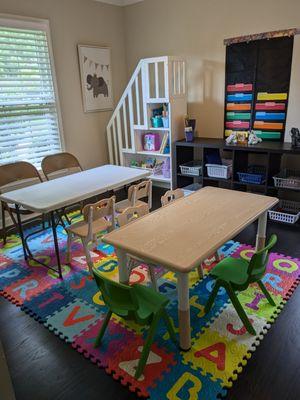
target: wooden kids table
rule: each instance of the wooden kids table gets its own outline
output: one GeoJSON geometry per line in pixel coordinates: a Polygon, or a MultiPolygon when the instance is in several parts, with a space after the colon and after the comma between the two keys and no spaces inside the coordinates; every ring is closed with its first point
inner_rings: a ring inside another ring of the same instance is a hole
{"type": "Polygon", "coordinates": [[[258,218],[258,227],[256,241],[256,248],[258,249],[264,246],[266,233],[267,215],[267,210],[278,202],[277,198],[249,193],[211,187],[206,187],[191,195],[180,199],[104,236],[103,241],[114,246],[119,262],[119,281],[127,284],[129,277],[127,266],[127,253],[140,258],[152,264],[160,265],[169,270],[176,272],[177,279],[180,347],[185,351],[191,348],[190,323],[189,287],[188,273],[198,266],[228,240],[232,238],[258,218]]]}

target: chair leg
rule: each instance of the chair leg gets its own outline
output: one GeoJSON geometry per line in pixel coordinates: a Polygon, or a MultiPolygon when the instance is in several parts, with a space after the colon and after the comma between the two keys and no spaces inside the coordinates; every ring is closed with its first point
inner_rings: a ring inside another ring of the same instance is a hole
{"type": "Polygon", "coordinates": [[[270,294],[261,280],[258,280],[257,282],[264,295],[265,295],[268,301],[272,306],[276,306],[276,304],[270,294]]]}
{"type": "Polygon", "coordinates": [[[148,269],[151,280],[152,286],[155,291],[158,291],[157,286],[156,276],[155,273],[155,268],[152,266],[148,266],[148,269]]]}
{"type": "Polygon", "coordinates": [[[93,275],[93,267],[94,267],[93,263],[88,246],[88,242],[84,239],[82,239],[82,243],[84,248],[85,253],[87,262],[91,275],[93,275]]]}
{"type": "Polygon", "coordinates": [[[198,277],[201,279],[203,279],[203,263],[201,262],[202,263],[198,266],[197,267],[198,277]]]}
{"type": "Polygon", "coordinates": [[[211,309],[213,305],[215,299],[218,293],[218,291],[221,285],[219,281],[217,280],[215,284],[212,292],[205,306],[205,311],[206,315],[211,309]]]}
{"type": "Polygon", "coordinates": [[[102,325],[97,337],[94,344],[94,348],[98,347],[100,344],[107,327],[111,317],[112,313],[112,311],[108,311],[102,325]]]}
{"type": "Polygon", "coordinates": [[[177,343],[175,332],[171,323],[170,318],[165,310],[163,310],[162,315],[164,321],[171,339],[176,345],[177,343]]]}
{"type": "Polygon", "coordinates": [[[93,236],[93,244],[97,249],[97,236],[95,233],[93,236]]]}
{"type": "Polygon", "coordinates": [[[5,209],[4,204],[5,203],[1,202],[1,210],[2,226],[2,231],[3,245],[6,245],[7,239],[6,225],[5,216],[5,209]]]}
{"type": "Polygon", "coordinates": [[[221,257],[218,251],[216,251],[214,255],[215,260],[216,262],[220,262],[222,258],[221,257]]]}
{"type": "Polygon", "coordinates": [[[234,291],[231,286],[228,285],[224,286],[236,311],[243,323],[248,332],[253,335],[256,335],[256,332],[248,318],[248,317],[242,306],[239,301],[234,291]]]}
{"type": "Polygon", "coordinates": [[[132,259],[130,258],[128,259],[127,268],[130,275],[131,270],[134,268],[135,268],[136,264],[135,266],[135,261],[132,259]]]}
{"type": "Polygon", "coordinates": [[[161,314],[156,314],[150,326],[146,340],[142,352],[141,357],[137,366],[135,374],[135,379],[138,379],[141,375],[143,371],[147,361],[149,354],[151,346],[152,345],[155,333],[161,314]]]}
{"type": "Polygon", "coordinates": [[[67,248],[66,259],[66,263],[69,264],[71,263],[71,250],[72,238],[72,234],[71,232],[67,232],[67,248]]]}

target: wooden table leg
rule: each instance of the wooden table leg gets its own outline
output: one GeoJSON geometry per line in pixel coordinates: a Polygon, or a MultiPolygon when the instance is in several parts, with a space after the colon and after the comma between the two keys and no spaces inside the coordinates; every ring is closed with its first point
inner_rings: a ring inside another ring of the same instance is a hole
{"type": "Polygon", "coordinates": [[[189,279],[188,273],[178,273],[177,276],[178,305],[179,328],[180,346],[181,349],[186,351],[191,348],[191,338],[190,319],[190,315],[189,292],[189,279]]]}
{"type": "Polygon", "coordinates": [[[121,283],[128,284],[129,280],[129,274],[127,265],[128,261],[126,252],[124,250],[115,248],[115,251],[118,259],[119,269],[119,282],[121,283]]]}
{"type": "Polygon", "coordinates": [[[266,236],[267,217],[268,213],[266,210],[265,212],[261,214],[258,220],[258,226],[256,240],[256,251],[260,250],[261,249],[265,246],[266,236]]]}

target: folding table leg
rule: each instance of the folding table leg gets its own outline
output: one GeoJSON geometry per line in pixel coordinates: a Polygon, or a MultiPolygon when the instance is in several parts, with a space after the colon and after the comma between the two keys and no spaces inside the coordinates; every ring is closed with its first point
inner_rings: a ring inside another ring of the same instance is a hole
{"type": "Polygon", "coordinates": [[[56,257],[57,261],[57,265],[60,279],[63,279],[62,272],[61,264],[60,259],[59,249],[57,236],[55,219],[53,210],[50,214],[51,224],[53,236],[55,249],[56,257]]]}
{"type": "Polygon", "coordinates": [[[265,246],[266,235],[267,217],[268,213],[266,210],[265,212],[261,214],[258,220],[258,226],[256,240],[256,251],[260,250],[261,249],[265,246]]]}
{"type": "Polygon", "coordinates": [[[188,273],[178,273],[177,276],[178,305],[179,328],[180,348],[186,351],[191,348],[191,339],[190,316],[189,291],[189,282],[188,273]]]}
{"type": "Polygon", "coordinates": [[[17,222],[19,233],[21,239],[23,251],[24,257],[24,258],[27,262],[28,257],[26,249],[26,242],[24,238],[23,228],[20,214],[19,205],[17,204],[15,204],[15,206],[17,217],[17,222]]]}
{"type": "Polygon", "coordinates": [[[121,283],[128,284],[129,280],[129,273],[127,265],[128,261],[126,252],[124,250],[115,248],[115,251],[118,259],[119,269],[119,282],[121,283]]]}

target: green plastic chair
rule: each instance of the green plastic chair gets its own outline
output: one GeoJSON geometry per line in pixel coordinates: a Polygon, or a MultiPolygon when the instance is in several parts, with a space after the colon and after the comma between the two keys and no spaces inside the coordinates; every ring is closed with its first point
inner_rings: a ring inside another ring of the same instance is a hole
{"type": "Polygon", "coordinates": [[[253,335],[257,334],[246,314],[235,293],[235,291],[243,291],[247,289],[250,283],[256,282],[269,302],[272,306],[276,305],[270,294],[261,280],[265,274],[269,256],[269,250],[277,243],[277,236],[273,233],[268,243],[264,248],[254,253],[250,261],[247,261],[242,258],[238,259],[230,257],[224,259],[215,266],[211,273],[212,276],[216,278],[216,282],[205,308],[205,312],[208,313],[211,309],[220,287],[224,287],[227,292],[232,303],[239,316],[248,332],[253,335]]]}
{"type": "Polygon", "coordinates": [[[159,320],[162,318],[173,341],[176,343],[176,338],[175,333],[165,308],[169,301],[166,297],[148,287],[139,284],[135,284],[131,286],[115,282],[107,278],[96,270],[93,269],[94,276],[97,284],[102,294],[103,299],[109,310],[104,320],[94,345],[95,348],[99,346],[111,317],[113,313],[126,320],[132,320],[141,326],[150,325],[149,330],[135,374],[136,380],[140,377],[146,364],[159,320]]]}

